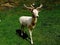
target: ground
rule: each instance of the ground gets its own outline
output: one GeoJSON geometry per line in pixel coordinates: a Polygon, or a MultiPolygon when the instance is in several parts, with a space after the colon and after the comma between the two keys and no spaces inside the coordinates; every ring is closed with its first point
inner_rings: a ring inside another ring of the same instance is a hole
{"type": "MultiPolygon", "coordinates": [[[[39,12],[39,16],[38,21],[34,30],[33,31],[33,35],[34,45],[60,45],[60,10],[58,9],[48,10],[42,9],[40,13],[39,12]]],[[[29,45],[31,44],[27,41],[23,39],[17,35],[16,34],[16,29],[19,29],[20,28],[19,17],[23,15],[26,15],[31,16],[31,14],[28,10],[18,9],[20,8],[16,9],[18,8],[14,9],[9,9],[11,10],[7,9],[9,10],[0,11],[0,20],[1,18],[0,27],[0,45],[29,45]]],[[[29,36],[29,33],[26,28],[25,30],[28,34],[29,36]]]]}

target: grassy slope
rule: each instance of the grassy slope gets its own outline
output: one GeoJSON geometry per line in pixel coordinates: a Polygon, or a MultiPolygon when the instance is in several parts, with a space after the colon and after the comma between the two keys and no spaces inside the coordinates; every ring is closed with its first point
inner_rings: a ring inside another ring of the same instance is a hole
{"type": "MultiPolygon", "coordinates": [[[[34,45],[60,45],[60,39],[59,41],[60,37],[59,38],[60,30],[60,10],[49,10],[51,11],[47,10],[42,10],[39,14],[40,18],[39,16],[38,21],[36,27],[33,32],[34,45]]],[[[17,9],[13,9],[11,10],[5,11],[1,11],[0,14],[0,18],[2,21],[0,23],[0,45],[30,45],[28,41],[24,40],[20,37],[19,38],[16,34],[16,28],[17,30],[20,26],[19,21],[19,17],[23,15],[30,15],[30,13],[28,11],[24,10],[17,9]]],[[[27,30],[27,32],[28,32],[28,31],[27,30]]]]}

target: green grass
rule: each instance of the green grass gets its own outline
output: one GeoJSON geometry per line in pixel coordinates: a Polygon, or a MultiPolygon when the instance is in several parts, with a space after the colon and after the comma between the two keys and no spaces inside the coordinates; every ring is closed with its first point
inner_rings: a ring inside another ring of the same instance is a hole
{"type": "MultiPolygon", "coordinates": [[[[58,9],[54,10],[42,10],[39,14],[39,16],[37,24],[34,30],[33,31],[33,35],[34,45],[60,45],[60,36],[59,38],[60,34],[60,10],[56,10],[58,9]]],[[[31,44],[27,41],[16,35],[16,29],[19,29],[20,28],[19,17],[23,15],[31,15],[31,13],[29,11],[20,9],[18,8],[19,9],[15,8],[17,9],[6,10],[4,11],[0,11],[0,18],[2,21],[0,23],[0,45],[29,45],[31,44]]],[[[27,34],[28,32],[26,28],[27,34]]]]}

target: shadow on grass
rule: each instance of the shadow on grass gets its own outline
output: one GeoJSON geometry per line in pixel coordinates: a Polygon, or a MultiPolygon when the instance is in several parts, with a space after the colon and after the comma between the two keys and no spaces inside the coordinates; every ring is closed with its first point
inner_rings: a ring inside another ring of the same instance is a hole
{"type": "Polygon", "coordinates": [[[26,33],[23,31],[19,29],[16,29],[16,34],[23,39],[24,39],[30,43],[30,38],[27,33],[26,33]]]}

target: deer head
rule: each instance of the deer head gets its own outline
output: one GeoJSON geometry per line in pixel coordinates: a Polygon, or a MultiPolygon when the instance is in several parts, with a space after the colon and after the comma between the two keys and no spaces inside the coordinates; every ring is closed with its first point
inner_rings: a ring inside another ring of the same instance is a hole
{"type": "Polygon", "coordinates": [[[41,4],[39,7],[35,8],[32,4],[31,7],[29,7],[24,4],[24,8],[25,7],[31,11],[34,17],[38,17],[39,15],[38,16],[39,10],[40,9],[41,9],[43,5],[41,4]]]}

